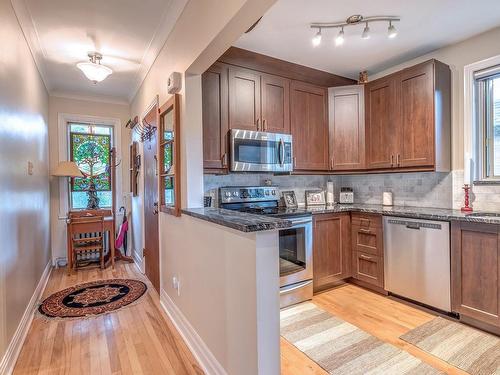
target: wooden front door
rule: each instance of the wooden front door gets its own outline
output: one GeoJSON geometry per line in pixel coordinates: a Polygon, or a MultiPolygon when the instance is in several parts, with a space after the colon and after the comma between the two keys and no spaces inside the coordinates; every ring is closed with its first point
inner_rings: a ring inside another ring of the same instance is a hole
{"type": "MultiPolygon", "coordinates": [[[[157,141],[158,133],[156,130],[150,138],[144,142],[144,208],[145,222],[144,226],[145,238],[144,248],[145,268],[145,274],[159,293],[160,290],[159,253],[159,228],[158,205],[158,182],[157,141]]],[[[146,122],[157,129],[158,123],[158,107],[155,105],[145,117],[146,122]]]]}

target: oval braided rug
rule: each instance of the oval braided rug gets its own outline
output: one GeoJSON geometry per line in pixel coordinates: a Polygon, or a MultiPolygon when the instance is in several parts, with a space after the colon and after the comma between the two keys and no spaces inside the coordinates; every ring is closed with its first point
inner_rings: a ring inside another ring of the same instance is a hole
{"type": "Polygon", "coordinates": [[[84,317],[98,315],[116,310],[128,305],[139,299],[147,290],[146,284],[141,281],[132,279],[111,279],[107,280],[102,280],[81,284],[62,290],[51,295],[43,301],[39,307],[39,312],[46,316],[56,318],[69,318],[84,317]]]}

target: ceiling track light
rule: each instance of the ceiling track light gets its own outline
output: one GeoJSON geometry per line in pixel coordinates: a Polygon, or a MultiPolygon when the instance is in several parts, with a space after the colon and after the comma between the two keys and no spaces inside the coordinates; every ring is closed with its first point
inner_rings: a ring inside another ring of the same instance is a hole
{"type": "Polygon", "coordinates": [[[361,38],[366,39],[370,39],[370,23],[379,22],[389,22],[388,31],[388,38],[395,38],[398,33],[393,23],[401,21],[399,16],[378,16],[364,17],[361,15],[353,15],[344,20],[346,21],[327,23],[311,23],[310,27],[318,30],[312,41],[314,46],[321,44],[321,29],[329,29],[340,28],[339,34],[335,39],[335,43],[337,46],[343,44],[345,39],[344,32],[344,27],[354,26],[365,23],[361,38]]]}
{"type": "Polygon", "coordinates": [[[102,54],[95,52],[88,52],[89,62],[78,63],[77,66],[84,74],[85,76],[95,84],[102,81],[111,74],[113,71],[109,68],[101,64],[102,54]]]}
{"type": "Polygon", "coordinates": [[[313,36],[312,43],[315,48],[316,47],[320,45],[322,37],[321,32],[321,28],[318,28],[318,30],[314,37],[313,36]]]}
{"type": "Polygon", "coordinates": [[[344,29],[342,26],[340,31],[338,35],[335,40],[335,44],[338,46],[342,45],[344,42],[344,29]]]}

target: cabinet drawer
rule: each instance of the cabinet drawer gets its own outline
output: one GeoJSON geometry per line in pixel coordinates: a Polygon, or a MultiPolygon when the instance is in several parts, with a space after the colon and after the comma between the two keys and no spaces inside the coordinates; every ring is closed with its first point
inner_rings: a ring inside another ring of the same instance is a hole
{"type": "Polygon", "coordinates": [[[384,272],[383,265],[383,259],[382,257],[369,254],[358,251],[354,253],[354,278],[358,279],[370,284],[383,288],[384,284],[383,277],[384,272]]]}
{"type": "Polygon", "coordinates": [[[380,215],[374,214],[370,214],[352,213],[352,225],[356,225],[364,229],[382,228],[382,216],[380,215]]]}
{"type": "Polygon", "coordinates": [[[382,239],[383,235],[381,227],[372,226],[372,228],[366,228],[361,226],[357,224],[352,224],[352,240],[353,252],[357,251],[379,256],[383,256],[383,243],[382,239]]]}

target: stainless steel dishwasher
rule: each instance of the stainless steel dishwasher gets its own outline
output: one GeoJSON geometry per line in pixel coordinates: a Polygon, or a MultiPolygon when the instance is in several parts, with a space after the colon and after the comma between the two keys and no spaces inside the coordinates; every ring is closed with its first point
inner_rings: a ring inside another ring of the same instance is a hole
{"type": "Polygon", "coordinates": [[[384,275],[385,289],[393,294],[410,299],[447,312],[451,312],[450,271],[450,223],[441,221],[434,221],[384,216],[383,220],[384,240],[384,275]]]}

